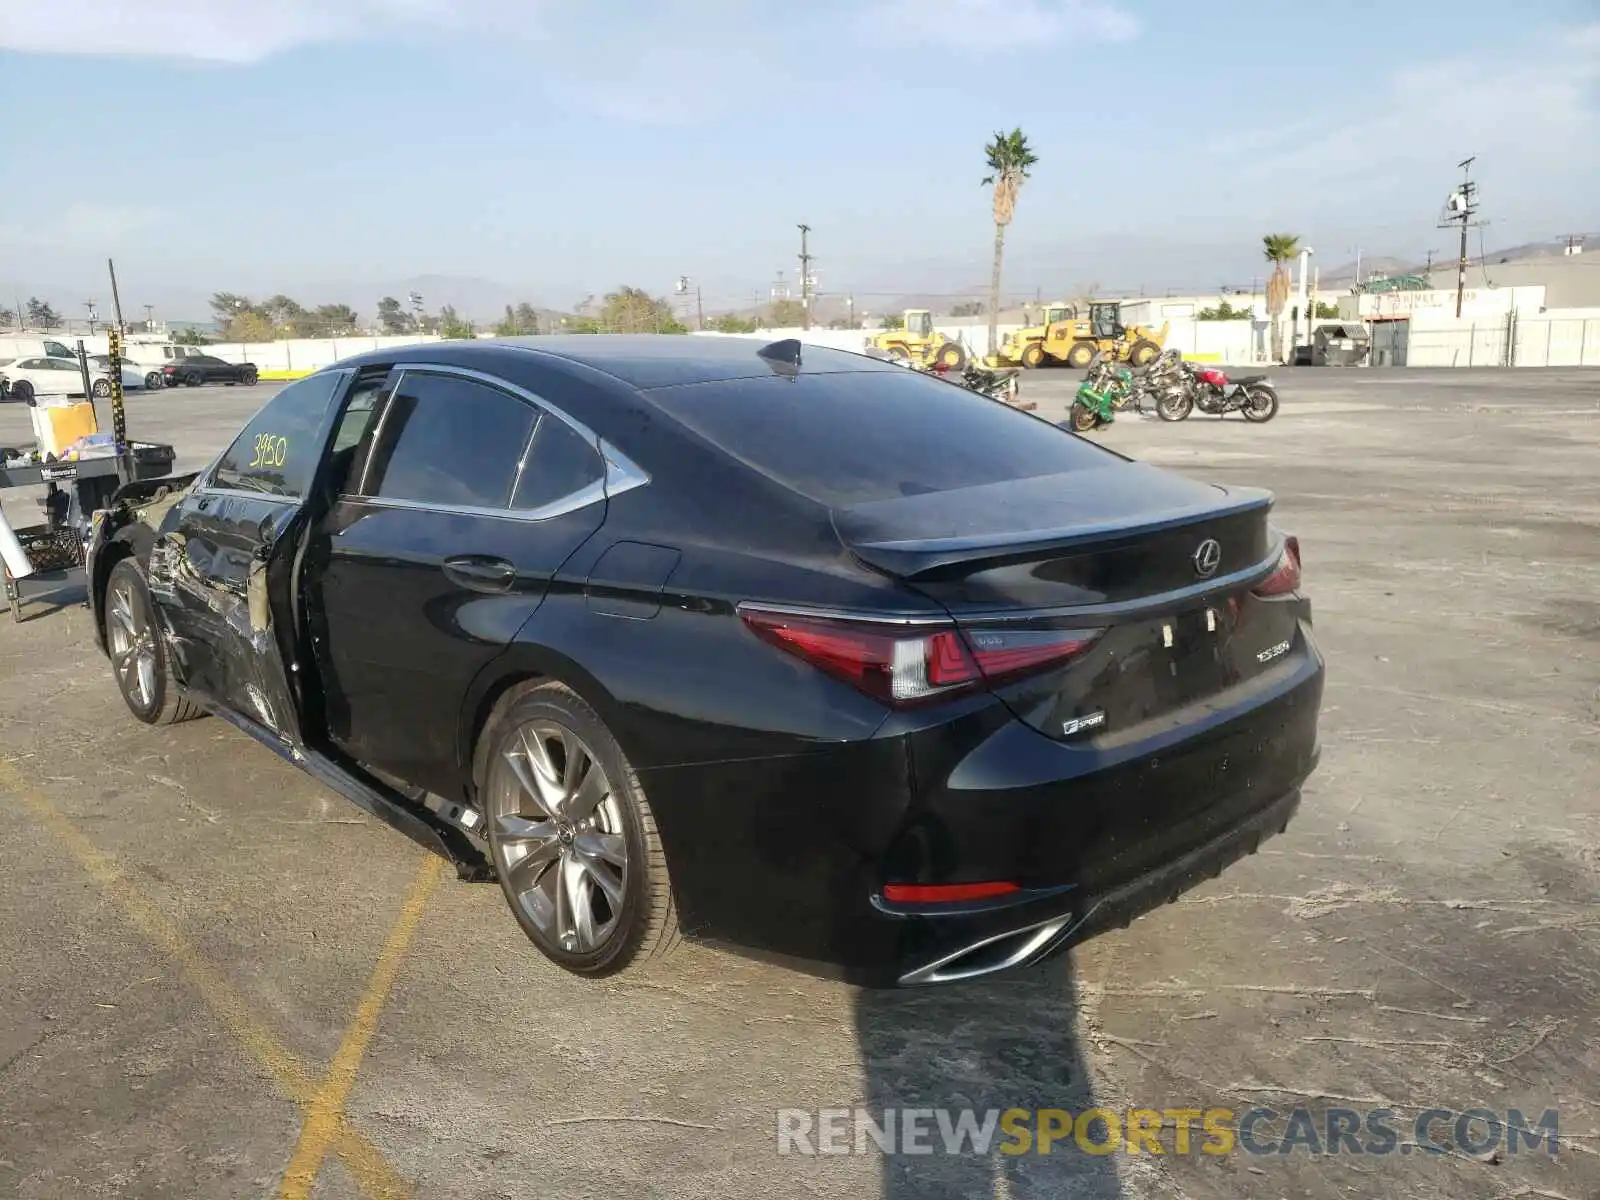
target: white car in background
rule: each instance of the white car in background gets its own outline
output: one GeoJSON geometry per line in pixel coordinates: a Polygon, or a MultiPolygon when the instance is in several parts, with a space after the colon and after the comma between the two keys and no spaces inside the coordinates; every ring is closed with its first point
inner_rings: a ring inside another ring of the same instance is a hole
{"type": "Polygon", "coordinates": [[[21,358],[0,361],[0,374],[8,380],[8,394],[10,398],[26,402],[37,396],[59,395],[84,396],[84,389],[79,363],[73,359],[50,356],[21,358]]]}
{"type": "MultiPolygon", "coordinates": [[[[159,371],[147,371],[145,367],[123,360],[120,372],[124,392],[149,386],[163,386],[159,371]],[[152,385],[149,381],[153,375],[158,382],[152,385]]],[[[105,397],[110,395],[110,360],[108,355],[93,355],[88,358],[91,373],[94,377],[93,389],[95,397],[105,397]]]]}

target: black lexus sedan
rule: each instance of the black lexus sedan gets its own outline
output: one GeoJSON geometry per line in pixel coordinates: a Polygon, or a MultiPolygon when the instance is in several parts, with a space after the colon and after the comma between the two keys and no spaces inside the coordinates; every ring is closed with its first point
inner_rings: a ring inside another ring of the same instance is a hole
{"type": "Polygon", "coordinates": [[[210,383],[237,384],[252,386],[258,381],[258,368],[252,363],[232,363],[211,355],[194,354],[165,364],[162,370],[166,387],[197,386],[210,383]]]}
{"type": "Polygon", "coordinates": [[[596,336],[416,345],[356,357],[283,388],[203,472],[127,485],[96,519],[89,565],[97,627],[129,709],[152,725],[214,712],[457,865],[463,878],[496,879],[528,938],[562,968],[599,976],[664,954],[686,936],[873,985],[944,982],[1024,965],[1178,894],[1285,828],[1316,760],[1323,663],[1313,643],[1297,542],[1273,529],[1268,492],[1208,485],[1141,464],[954,384],[848,352],[733,338],[596,336]]]}

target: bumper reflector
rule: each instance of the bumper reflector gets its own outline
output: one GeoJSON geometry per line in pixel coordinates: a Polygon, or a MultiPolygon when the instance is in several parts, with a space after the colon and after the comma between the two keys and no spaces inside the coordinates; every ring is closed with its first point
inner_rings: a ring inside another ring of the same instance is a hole
{"type": "Polygon", "coordinates": [[[1008,881],[945,884],[941,885],[886,884],[883,889],[883,899],[893,903],[938,903],[956,901],[972,901],[992,898],[1017,892],[1019,888],[1016,883],[1008,881]]]}

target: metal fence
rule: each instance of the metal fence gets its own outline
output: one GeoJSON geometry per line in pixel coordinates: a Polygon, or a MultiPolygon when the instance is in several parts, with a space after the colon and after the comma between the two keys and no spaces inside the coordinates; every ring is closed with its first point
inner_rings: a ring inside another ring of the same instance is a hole
{"type": "Polygon", "coordinates": [[[1374,338],[1374,362],[1419,367],[1561,367],[1600,366],[1600,317],[1527,317],[1511,314],[1480,320],[1464,319],[1453,327],[1412,327],[1415,323],[1396,323],[1391,336],[1374,338]]]}

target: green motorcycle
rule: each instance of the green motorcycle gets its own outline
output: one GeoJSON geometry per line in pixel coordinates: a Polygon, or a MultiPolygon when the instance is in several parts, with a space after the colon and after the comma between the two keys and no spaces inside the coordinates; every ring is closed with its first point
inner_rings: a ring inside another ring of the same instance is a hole
{"type": "Polygon", "coordinates": [[[1110,361],[1101,361],[1092,365],[1076,392],[1069,416],[1070,427],[1075,432],[1084,433],[1114,422],[1116,412],[1137,404],[1133,372],[1127,368],[1110,361]]]}

